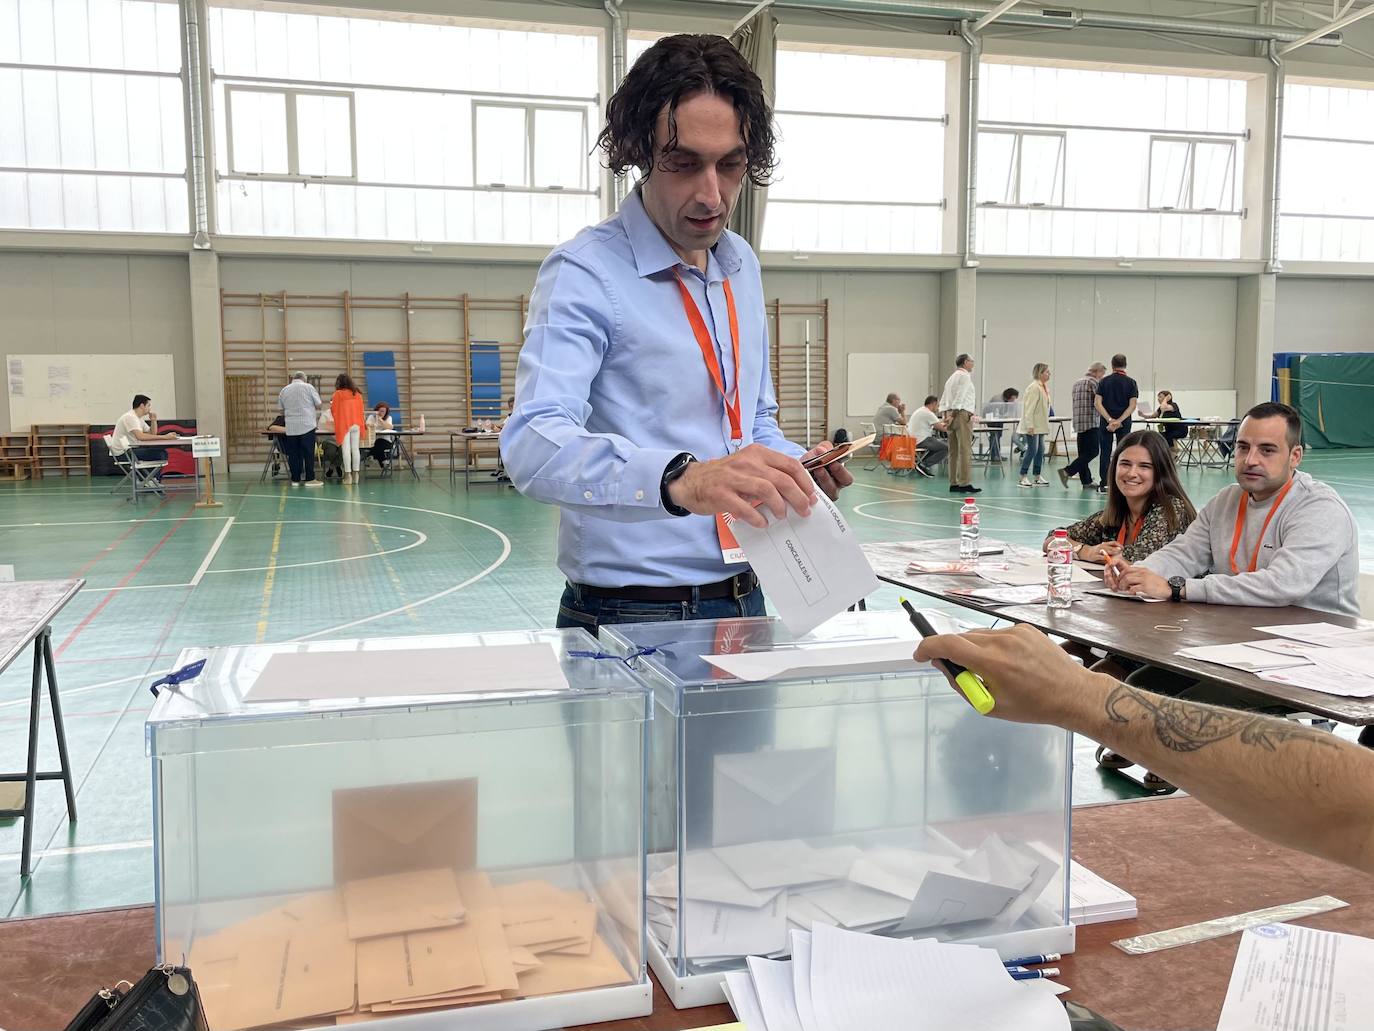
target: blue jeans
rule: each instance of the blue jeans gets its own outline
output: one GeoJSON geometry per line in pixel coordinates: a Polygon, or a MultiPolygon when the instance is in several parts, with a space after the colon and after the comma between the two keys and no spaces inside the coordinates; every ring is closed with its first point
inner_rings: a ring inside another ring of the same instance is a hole
{"type": "Polygon", "coordinates": [[[1038,477],[1041,475],[1044,452],[1045,434],[1026,434],[1023,439],[1027,442],[1020,469],[1020,476],[1025,477],[1033,465],[1033,474],[1038,477]]]}
{"type": "Polygon", "coordinates": [[[763,591],[758,587],[740,599],[727,598],[672,602],[664,602],[598,597],[568,582],[560,599],[556,627],[561,628],[583,628],[596,637],[601,626],[623,623],[673,621],[766,615],[763,591]]]}

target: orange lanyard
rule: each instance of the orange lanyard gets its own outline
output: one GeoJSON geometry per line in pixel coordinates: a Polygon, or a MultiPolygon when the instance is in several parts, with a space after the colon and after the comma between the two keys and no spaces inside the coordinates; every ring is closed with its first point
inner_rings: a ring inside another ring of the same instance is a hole
{"type": "Polygon", "coordinates": [[[1143,515],[1131,528],[1131,532],[1127,540],[1127,524],[1123,521],[1118,533],[1116,540],[1119,545],[1129,545],[1135,542],[1143,528],[1145,518],[1143,515]]]}
{"type": "Polygon", "coordinates": [[[727,392],[720,363],[716,356],[714,343],[699,309],[680,275],[675,271],[676,281],[681,295],[684,309],[712,380],[725,403],[730,428],[732,445],[738,446],[743,439],[739,390],[740,360],[739,328],[736,307],[729,279],[722,281],[731,336],[735,383],[727,392]]]}
{"type": "MultiPolygon", "coordinates": [[[[1269,512],[1263,522],[1249,565],[1248,572],[1255,572],[1262,543],[1264,536],[1280,505],[1293,485],[1291,477],[1289,482],[1279,491],[1269,512]]],[[[1236,559],[1248,509],[1249,493],[1242,493],[1238,508],[1237,518],[1230,553],[1230,566],[1232,574],[1239,574],[1236,559]]]]}

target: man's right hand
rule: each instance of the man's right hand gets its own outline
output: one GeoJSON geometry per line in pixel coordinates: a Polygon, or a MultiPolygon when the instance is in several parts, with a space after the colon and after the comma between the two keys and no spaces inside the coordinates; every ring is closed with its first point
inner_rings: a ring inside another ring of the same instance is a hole
{"type": "Polygon", "coordinates": [[[1093,676],[1041,632],[1024,623],[1007,629],[973,631],[958,635],[939,635],[923,639],[914,654],[916,661],[948,659],[972,671],[982,678],[996,702],[990,715],[1005,720],[1028,723],[1052,723],[1062,726],[1072,726],[1073,716],[1085,701],[1087,679],[1093,676]]]}
{"type": "Polygon", "coordinates": [[[749,444],[731,456],[689,464],[683,474],[668,485],[668,494],[673,503],[695,514],[709,515],[726,512],[756,528],[765,529],[768,521],[755,507],[762,504],[778,519],[784,518],[788,506],[802,516],[808,515],[816,497],[816,484],[800,461],[759,444],[749,444]]]}

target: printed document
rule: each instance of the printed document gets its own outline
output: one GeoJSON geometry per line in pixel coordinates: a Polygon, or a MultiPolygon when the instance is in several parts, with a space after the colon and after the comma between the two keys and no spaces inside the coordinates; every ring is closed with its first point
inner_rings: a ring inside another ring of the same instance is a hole
{"type": "Polygon", "coordinates": [[[1312,1028],[1324,1031],[1355,1031],[1368,1028],[1374,1009],[1374,939],[1286,924],[1269,924],[1247,929],[1242,936],[1217,1031],[1283,1031],[1312,1028]]]}
{"type": "Polygon", "coordinates": [[[879,583],[853,532],[834,503],[820,491],[809,516],[803,517],[789,509],[783,519],[775,519],[764,509],[760,509],[770,523],[763,531],[734,518],[728,522],[768,597],[786,627],[795,634],[805,634],[876,590],[879,583]]]}

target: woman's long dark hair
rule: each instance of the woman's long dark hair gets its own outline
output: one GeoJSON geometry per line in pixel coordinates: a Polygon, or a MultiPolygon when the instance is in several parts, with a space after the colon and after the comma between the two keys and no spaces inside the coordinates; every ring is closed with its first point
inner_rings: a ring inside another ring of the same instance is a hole
{"type": "Polygon", "coordinates": [[[1179,531],[1179,516],[1173,501],[1178,499],[1190,522],[1196,518],[1196,511],[1179,480],[1172,454],[1164,437],[1153,430],[1133,431],[1120,441],[1112,455],[1107,475],[1108,495],[1101,523],[1108,527],[1120,527],[1129,517],[1129,506],[1115,480],[1119,456],[1127,447],[1143,447],[1148,453],[1153,466],[1153,488],[1146,500],[1146,510],[1155,505],[1162,509],[1170,534],[1179,531]]]}
{"type": "Polygon", "coordinates": [[[358,392],[354,382],[349,375],[345,373],[340,373],[336,379],[335,384],[335,390],[341,390],[346,389],[358,394],[358,392]]]}
{"type": "Polygon", "coordinates": [[[661,38],[637,60],[607,104],[607,122],[598,137],[596,146],[605,152],[607,166],[616,176],[635,166],[647,178],[653,170],[655,126],[660,112],[667,106],[668,134],[662,153],[669,153],[677,146],[676,109],[681,99],[704,91],[729,98],[738,114],[745,143],[747,177],[757,186],[766,186],[776,165],[775,136],[771,113],[761,80],[728,39],[717,35],[680,34],[661,38]]]}

